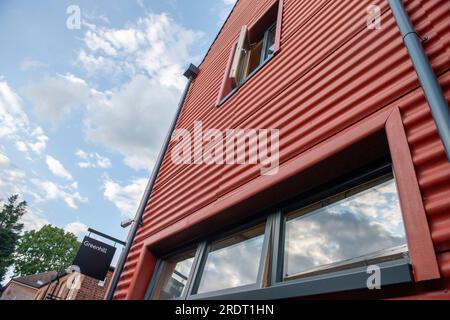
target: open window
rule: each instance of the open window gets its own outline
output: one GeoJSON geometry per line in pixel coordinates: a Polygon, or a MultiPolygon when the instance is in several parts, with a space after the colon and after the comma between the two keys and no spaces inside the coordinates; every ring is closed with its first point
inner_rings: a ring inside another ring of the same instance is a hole
{"type": "Polygon", "coordinates": [[[278,0],[269,8],[257,22],[249,26],[245,25],[242,26],[240,32],[237,42],[232,48],[217,102],[217,106],[225,100],[273,57],[279,48],[280,38],[282,11],[282,0],[278,0]]]}
{"type": "Polygon", "coordinates": [[[233,62],[229,76],[232,81],[234,87],[238,86],[244,82],[255,70],[267,60],[272,57],[275,51],[275,37],[276,23],[275,23],[267,29],[261,37],[260,35],[252,41],[249,38],[247,26],[242,27],[241,32],[234,56],[233,62]]]}

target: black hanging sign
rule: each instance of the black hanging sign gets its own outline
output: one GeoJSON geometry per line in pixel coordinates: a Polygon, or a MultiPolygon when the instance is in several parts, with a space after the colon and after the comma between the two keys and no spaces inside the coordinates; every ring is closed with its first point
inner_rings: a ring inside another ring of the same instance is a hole
{"type": "Polygon", "coordinates": [[[106,276],[115,252],[116,248],[110,245],[104,243],[95,239],[85,236],[82,242],[79,250],[74,260],[73,265],[78,266],[81,273],[90,277],[100,280],[104,280],[106,276]]]}

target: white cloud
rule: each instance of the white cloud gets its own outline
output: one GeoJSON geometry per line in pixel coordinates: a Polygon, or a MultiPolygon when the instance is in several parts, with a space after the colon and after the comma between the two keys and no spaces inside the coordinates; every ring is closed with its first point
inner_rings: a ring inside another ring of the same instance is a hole
{"type": "Polygon", "coordinates": [[[28,145],[34,152],[41,155],[46,148],[48,140],[48,138],[44,133],[43,129],[41,127],[37,127],[32,131],[31,135],[35,138],[35,142],[29,142],[28,145]]]}
{"type": "Polygon", "coordinates": [[[139,204],[143,195],[147,183],[147,179],[142,178],[133,180],[128,184],[122,185],[108,178],[104,180],[103,188],[104,190],[104,197],[108,200],[112,202],[119,210],[123,216],[130,217],[134,217],[139,204]]]}
{"type": "Polygon", "coordinates": [[[24,225],[24,227],[23,231],[39,230],[40,229],[45,225],[47,225],[51,223],[44,217],[39,213],[37,213],[28,208],[26,213],[22,216],[21,221],[24,225]]]}
{"type": "Polygon", "coordinates": [[[26,175],[25,172],[18,168],[17,168],[12,164],[10,159],[4,154],[0,153],[0,199],[5,198],[11,194],[17,193],[21,193],[25,180],[26,175]]]}
{"type": "Polygon", "coordinates": [[[9,158],[6,155],[0,154],[0,168],[4,167],[9,166],[10,162],[9,158]]]}
{"type": "Polygon", "coordinates": [[[18,140],[15,144],[17,149],[18,150],[22,152],[27,152],[28,150],[27,144],[23,141],[18,140]]]}
{"type": "MultiPolygon", "coordinates": [[[[85,81],[71,74],[48,77],[26,89],[26,95],[33,103],[34,110],[38,116],[57,120],[75,108],[84,106],[84,121],[86,138],[91,142],[100,144],[122,155],[124,164],[136,170],[145,169],[150,171],[157,155],[183,88],[186,81],[182,75],[184,65],[199,58],[192,53],[192,48],[197,48],[204,39],[204,33],[185,28],[177,23],[169,16],[164,14],[149,14],[121,28],[106,27],[85,23],[87,29],[83,38],[84,47],[79,49],[77,61],[87,70],[87,76],[98,76],[100,72],[119,75],[121,80],[127,76],[127,82],[123,82],[120,86],[105,90],[91,89],[85,81]]],[[[100,160],[95,162],[98,167],[108,167],[110,162],[100,160]]],[[[92,167],[93,161],[78,164],[83,168],[92,167]]]]}
{"type": "Polygon", "coordinates": [[[78,166],[81,168],[99,168],[106,169],[112,167],[112,164],[110,159],[102,156],[96,152],[91,152],[89,153],[84,151],[80,149],[78,149],[75,154],[75,155],[79,157],[82,161],[78,162],[78,166]]]}
{"type": "Polygon", "coordinates": [[[48,168],[55,176],[60,177],[67,180],[73,180],[73,177],[71,173],[62,165],[60,161],[56,159],[49,155],[47,155],[46,158],[46,163],[48,167],[48,168]]]}
{"type": "Polygon", "coordinates": [[[42,181],[36,178],[30,178],[30,174],[16,167],[6,155],[0,153],[0,202],[3,201],[12,194],[18,194],[29,203],[26,214],[21,218],[21,222],[24,223],[24,231],[39,229],[43,226],[50,223],[35,206],[38,203],[43,203],[52,200],[63,200],[71,209],[76,209],[79,203],[85,203],[88,199],[84,197],[77,191],[78,187],[77,183],[73,182],[66,186],[62,186],[50,181],[42,181]],[[30,202],[30,198],[36,201],[30,202]]]}
{"type": "Polygon", "coordinates": [[[51,181],[43,181],[36,179],[32,179],[32,183],[39,189],[39,193],[35,194],[36,200],[38,202],[43,202],[51,200],[61,200],[65,202],[69,207],[73,209],[77,209],[79,203],[84,203],[88,201],[88,199],[80,195],[80,194],[76,189],[77,185],[72,184],[68,186],[61,186],[51,181]]]}
{"type": "Polygon", "coordinates": [[[67,233],[68,232],[72,233],[78,237],[79,236],[87,232],[88,227],[84,224],[80,222],[76,221],[77,222],[73,222],[66,225],[64,229],[67,233]]]}
{"type": "Polygon", "coordinates": [[[124,163],[134,169],[144,169],[151,170],[152,164],[156,158],[171,118],[178,101],[179,92],[175,89],[166,87],[139,74],[130,82],[122,87],[107,94],[99,94],[90,109],[85,121],[87,132],[87,137],[94,142],[99,142],[124,156],[124,163]]]}
{"type": "Polygon", "coordinates": [[[222,0],[218,5],[212,8],[212,11],[217,14],[219,18],[218,23],[218,25],[222,25],[225,20],[228,16],[231,11],[237,0],[222,0]]]}
{"type": "Polygon", "coordinates": [[[47,67],[48,65],[40,61],[31,58],[27,58],[23,60],[20,66],[20,67],[22,71],[27,71],[42,68],[47,67]]]}
{"type": "Polygon", "coordinates": [[[19,96],[11,89],[6,81],[2,81],[2,79],[0,76],[0,138],[6,137],[15,134],[21,130],[25,130],[28,126],[29,122],[28,118],[22,109],[21,104],[21,100],[19,96]]]}
{"type": "Polygon", "coordinates": [[[96,75],[94,74],[101,72],[108,73],[114,73],[116,70],[116,66],[113,59],[99,55],[91,54],[88,53],[84,50],[80,50],[78,54],[77,60],[84,68],[87,72],[89,76],[96,75]]]}
{"type": "MultiPolygon", "coordinates": [[[[28,88],[27,93],[34,101],[34,108],[38,115],[44,115],[51,114],[50,119],[59,119],[62,114],[70,112],[71,108],[82,102],[86,108],[84,121],[86,137],[92,142],[101,144],[113,151],[120,153],[124,158],[124,163],[135,170],[144,169],[150,170],[159,150],[174,111],[178,103],[180,91],[172,86],[165,86],[156,80],[143,75],[137,75],[128,82],[120,87],[107,91],[99,91],[88,88],[85,81],[72,75],[60,76],[53,78],[47,78],[43,82],[28,88]]],[[[32,133],[35,141],[27,146],[40,155],[45,148],[48,138],[43,134],[42,129],[38,127],[32,133]]],[[[106,168],[111,166],[109,159],[94,153],[95,167],[106,168]]],[[[92,161],[82,161],[79,166],[85,168],[94,166],[92,161]]],[[[17,147],[23,149],[20,142],[17,147]]]]}
{"type": "Polygon", "coordinates": [[[90,30],[88,30],[85,35],[84,37],[84,41],[86,45],[90,50],[95,52],[98,51],[103,51],[105,54],[114,56],[118,54],[116,50],[111,43],[104,38],[103,39],[102,34],[98,34],[90,30]]]}
{"type": "MultiPolygon", "coordinates": [[[[97,15],[94,13],[87,13],[86,10],[83,10],[83,18],[84,18],[90,21],[100,21],[107,24],[110,24],[110,21],[107,16],[103,15],[97,15]]],[[[87,23],[85,20],[84,23],[87,23]]]]}
{"type": "Polygon", "coordinates": [[[8,139],[13,141],[19,151],[25,152],[30,149],[40,155],[46,148],[48,138],[41,127],[31,124],[28,117],[22,107],[22,100],[17,93],[15,93],[5,80],[0,75],[0,138],[8,139]]]}
{"type": "Polygon", "coordinates": [[[165,86],[172,86],[180,90],[183,88],[185,81],[182,77],[183,68],[187,63],[198,59],[199,57],[192,54],[192,47],[198,47],[204,40],[204,33],[200,31],[190,30],[176,23],[168,14],[149,14],[123,28],[98,27],[92,24],[85,24],[89,29],[85,34],[83,39],[85,47],[79,51],[77,61],[82,64],[90,76],[94,72],[117,73],[126,73],[131,77],[143,72],[151,78],[155,79],[165,86]]]}
{"type": "Polygon", "coordinates": [[[33,104],[34,111],[41,119],[49,119],[53,121],[59,120],[64,114],[68,114],[73,108],[82,106],[87,103],[90,95],[90,91],[85,81],[70,74],[58,75],[54,77],[47,77],[38,82],[28,86],[25,90],[25,94],[33,104]]]}

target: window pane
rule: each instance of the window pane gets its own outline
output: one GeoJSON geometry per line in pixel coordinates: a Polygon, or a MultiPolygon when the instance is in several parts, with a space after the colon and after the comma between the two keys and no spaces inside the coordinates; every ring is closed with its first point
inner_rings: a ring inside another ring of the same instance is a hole
{"type": "Polygon", "coordinates": [[[256,44],[252,46],[249,50],[249,61],[248,65],[247,76],[255,70],[260,64],[263,41],[261,40],[256,44]]]}
{"type": "Polygon", "coordinates": [[[286,225],[285,251],[284,258],[284,278],[294,278],[320,270],[328,269],[337,265],[349,264],[359,260],[367,260],[374,256],[381,256],[406,251],[406,241],[398,197],[394,180],[390,176],[343,193],[288,215],[286,225]]]}
{"type": "Polygon", "coordinates": [[[186,284],[192,267],[195,255],[195,251],[193,251],[173,257],[164,261],[164,265],[153,294],[153,299],[172,299],[181,297],[183,295],[186,288],[186,284]]]}
{"type": "Polygon", "coordinates": [[[268,31],[267,39],[266,50],[265,54],[264,59],[265,60],[269,58],[274,54],[275,48],[276,29],[276,26],[272,26],[268,31]]]}
{"type": "Polygon", "coordinates": [[[198,293],[202,293],[207,292],[253,284],[257,282],[258,271],[263,243],[264,237],[264,224],[253,228],[216,242],[212,244],[211,250],[208,255],[202,275],[198,290],[198,293]]]}

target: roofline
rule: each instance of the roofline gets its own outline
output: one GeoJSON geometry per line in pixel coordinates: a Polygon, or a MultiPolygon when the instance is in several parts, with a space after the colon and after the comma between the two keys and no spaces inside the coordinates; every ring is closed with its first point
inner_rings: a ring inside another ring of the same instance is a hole
{"type": "Polygon", "coordinates": [[[220,29],[213,40],[207,51],[202,60],[199,64],[198,66],[200,69],[200,67],[204,62],[212,47],[215,43],[222,31],[225,25],[228,21],[235,9],[237,5],[240,0],[237,0],[234,5],[232,9],[225,20],[220,29]]]}
{"type": "Polygon", "coordinates": [[[41,288],[43,286],[39,287],[35,287],[31,285],[27,284],[24,283],[13,279],[11,279],[4,288],[8,287],[11,283],[16,283],[24,286],[27,287],[37,290],[41,288]]]}
{"type": "MultiPolygon", "coordinates": [[[[46,282],[39,286],[35,286],[27,284],[18,280],[16,280],[20,278],[21,277],[13,278],[9,281],[5,287],[11,282],[13,282],[27,286],[31,288],[39,289],[51,283],[57,279],[58,277],[58,274],[55,275],[57,276],[53,279],[50,279],[50,281],[46,282]]],[[[66,272],[62,274],[59,277],[60,278],[66,275],[68,273],[66,272]]],[[[47,271],[50,272],[56,272],[54,271],[47,271]]]]}

